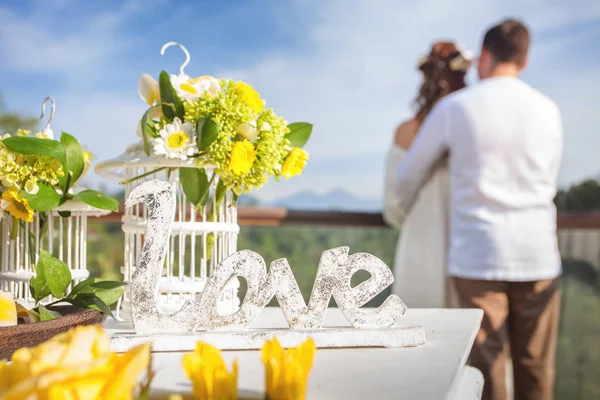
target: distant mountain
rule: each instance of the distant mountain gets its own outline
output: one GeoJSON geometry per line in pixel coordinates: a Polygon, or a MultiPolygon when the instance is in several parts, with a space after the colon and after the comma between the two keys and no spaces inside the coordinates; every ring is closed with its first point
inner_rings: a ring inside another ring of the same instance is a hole
{"type": "Polygon", "coordinates": [[[381,210],[382,204],[382,200],[378,198],[366,198],[357,196],[342,189],[336,189],[323,194],[319,194],[312,191],[302,191],[289,196],[278,199],[269,203],[269,205],[286,207],[290,209],[301,210],[335,210],[358,211],[377,211],[381,210]]]}

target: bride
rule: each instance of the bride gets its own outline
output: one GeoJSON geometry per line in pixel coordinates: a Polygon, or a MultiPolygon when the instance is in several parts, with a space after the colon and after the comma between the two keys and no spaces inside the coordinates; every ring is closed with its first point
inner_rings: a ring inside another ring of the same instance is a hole
{"type": "Polygon", "coordinates": [[[384,217],[387,223],[395,228],[402,229],[395,257],[393,293],[398,295],[409,307],[423,308],[434,307],[450,307],[456,304],[454,300],[453,288],[446,274],[446,259],[449,224],[449,175],[446,161],[440,162],[422,187],[418,197],[408,215],[403,219],[398,210],[393,188],[397,167],[409,149],[428,113],[443,96],[465,87],[465,75],[471,63],[471,56],[452,42],[437,42],[433,46],[429,55],[420,59],[419,68],[423,75],[423,81],[416,100],[416,113],[413,118],[401,124],[396,130],[394,140],[388,155],[385,188],[384,217]]]}

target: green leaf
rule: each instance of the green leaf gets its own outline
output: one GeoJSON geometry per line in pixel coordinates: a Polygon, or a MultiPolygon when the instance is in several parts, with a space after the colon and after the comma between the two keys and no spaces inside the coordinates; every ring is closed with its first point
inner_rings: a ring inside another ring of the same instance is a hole
{"type": "Polygon", "coordinates": [[[55,311],[49,310],[42,305],[39,305],[38,308],[40,321],[47,321],[55,319],[62,316],[59,312],[55,311]]]}
{"type": "Polygon", "coordinates": [[[208,197],[210,186],[208,178],[204,169],[194,168],[179,168],[179,176],[182,187],[187,200],[195,205],[201,204],[208,197]]]}
{"type": "Polygon", "coordinates": [[[174,117],[179,117],[183,122],[184,110],[183,104],[177,93],[173,87],[168,73],[162,70],[159,76],[159,89],[162,102],[171,104],[162,104],[162,108],[163,114],[169,121],[173,121],[174,117]]]}
{"type": "MultiPolygon", "coordinates": [[[[74,299],[68,299],[70,302],[74,300],[78,304],[91,309],[95,309],[114,318],[112,313],[109,307],[104,302],[101,298],[97,296],[97,293],[79,293],[74,299]]],[[[67,301],[67,299],[64,300],[67,301]]]]}
{"type": "Polygon", "coordinates": [[[20,191],[20,196],[24,198],[28,201],[30,206],[36,211],[44,212],[52,210],[59,206],[61,199],[61,195],[57,193],[53,186],[46,182],[38,182],[39,191],[35,194],[29,194],[23,190],[20,191]]]}
{"type": "Polygon", "coordinates": [[[68,181],[68,174],[66,174],[59,180],[64,192],[67,192],[70,186],[76,182],[83,173],[85,165],[83,149],[77,139],[67,133],[63,132],[62,133],[60,141],[64,148],[66,159],[66,168],[69,173],[71,173],[71,179],[68,181]]]}
{"type": "Polygon", "coordinates": [[[298,148],[302,148],[306,144],[309,139],[312,132],[313,125],[309,123],[303,122],[296,122],[288,125],[290,132],[287,133],[285,137],[289,140],[292,147],[298,148]]]}
{"type": "Polygon", "coordinates": [[[84,298],[89,294],[94,294],[103,301],[106,305],[110,305],[118,301],[122,297],[126,283],[118,281],[109,281],[96,278],[90,278],[81,282],[73,288],[67,297],[78,300],[83,294],[84,298]]]}
{"type": "Polygon", "coordinates": [[[198,147],[199,151],[204,151],[217,139],[219,130],[217,124],[209,118],[202,117],[198,119],[196,126],[196,130],[198,137],[198,147]]]}
{"type": "Polygon", "coordinates": [[[157,137],[154,127],[153,121],[150,119],[150,115],[155,108],[162,107],[160,103],[149,108],[144,114],[141,120],[142,134],[143,139],[144,143],[144,150],[147,155],[151,155],[152,151],[152,146],[151,142],[150,137],[157,137]]]}
{"type": "Polygon", "coordinates": [[[36,272],[42,276],[45,280],[52,295],[57,298],[61,298],[70,284],[72,279],[70,270],[66,264],[60,260],[52,256],[52,254],[44,250],[40,250],[40,254],[36,268],[36,272]]]}
{"type": "Polygon", "coordinates": [[[71,211],[58,211],[59,216],[64,217],[62,218],[67,218],[71,216],[71,211]]]}
{"type": "Polygon", "coordinates": [[[43,276],[43,272],[37,271],[35,276],[31,278],[29,283],[30,285],[30,291],[32,296],[36,302],[37,305],[40,301],[51,294],[49,287],[43,276]]]}
{"type": "Polygon", "coordinates": [[[219,180],[218,184],[217,185],[215,195],[216,203],[217,207],[219,207],[227,191],[227,187],[224,185],[222,180],[219,180]]]}
{"type": "Polygon", "coordinates": [[[78,199],[84,203],[96,208],[113,211],[118,211],[119,206],[119,202],[115,199],[95,190],[85,190],[74,195],[74,198],[78,199]]]}
{"type": "Polygon", "coordinates": [[[90,286],[97,289],[103,289],[105,290],[119,288],[127,285],[127,282],[117,281],[101,280],[97,280],[97,281],[91,284],[90,286]]]}
{"type": "Polygon", "coordinates": [[[92,284],[96,281],[97,278],[89,278],[80,282],[72,288],[73,289],[69,292],[68,297],[72,298],[84,288],[92,284]]]}
{"type": "Polygon", "coordinates": [[[59,161],[65,171],[66,160],[65,151],[60,142],[53,140],[30,137],[24,137],[14,136],[4,139],[2,142],[8,149],[14,152],[22,154],[40,154],[49,156],[59,161]]]}

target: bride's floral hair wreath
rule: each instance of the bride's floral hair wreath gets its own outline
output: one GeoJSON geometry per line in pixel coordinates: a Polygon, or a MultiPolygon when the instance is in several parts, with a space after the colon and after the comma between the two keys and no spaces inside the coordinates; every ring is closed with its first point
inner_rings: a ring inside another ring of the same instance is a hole
{"type": "Polygon", "coordinates": [[[455,43],[438,42],[434,46],[431,53],[419,59],[418,68],[421,70],[425,65],[430,64],[440,69],[448,68],[453,71],[467,71],[471,66],[473,59],[473,55],[471,52],[460,45],[455,43]],[[437,44],[441,47],[437,52],[435,48],[437,44]]]}
{"type": "MultiPolygon", "coordinates": [[[[288,179],[302,173],[308,159],[308,153],[302,149],[310,137],[312,125],[305,122],[289,123],[275,113],[273,109],[265,107],[266,103],[252,86],[244,82],[207,76],[191,77],[183,72],[190,59],[187,49],[178,43],[171,42],[162,47],[161,54],[170,46],[178,46],[187,57],[178,75],[161,72],[158,81],[146,74],[141,77],[138,86],[139,95],[150,107],[143,116],[138,126],[138,136],[143,137],[145,154],[173,159],[184,160],[193,159],[195,168],[185,168],[179,175],[181,183],[189,201],[199,206],[207,204],[211,183],[218,176],[217,193],[222,197],[227,190],[233,190],[235,199],[241,194],[263,186],[270,177],[288,179]]],[[[190,164],[181,164],[186,167],[190,164]]]]}

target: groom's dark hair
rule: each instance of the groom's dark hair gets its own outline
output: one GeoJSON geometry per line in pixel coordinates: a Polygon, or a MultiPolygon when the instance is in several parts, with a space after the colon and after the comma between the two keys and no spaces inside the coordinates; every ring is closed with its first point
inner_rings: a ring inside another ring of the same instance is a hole
{"type": "Polygon", "coordinates": [[[512,19],[507,19],[487,31],[483,41],[483,48],[490,52],[497,63],[513,63],[519,65],[525,64],[530,43],[530,34],[528,29],[522,22],[512,19]]]}

